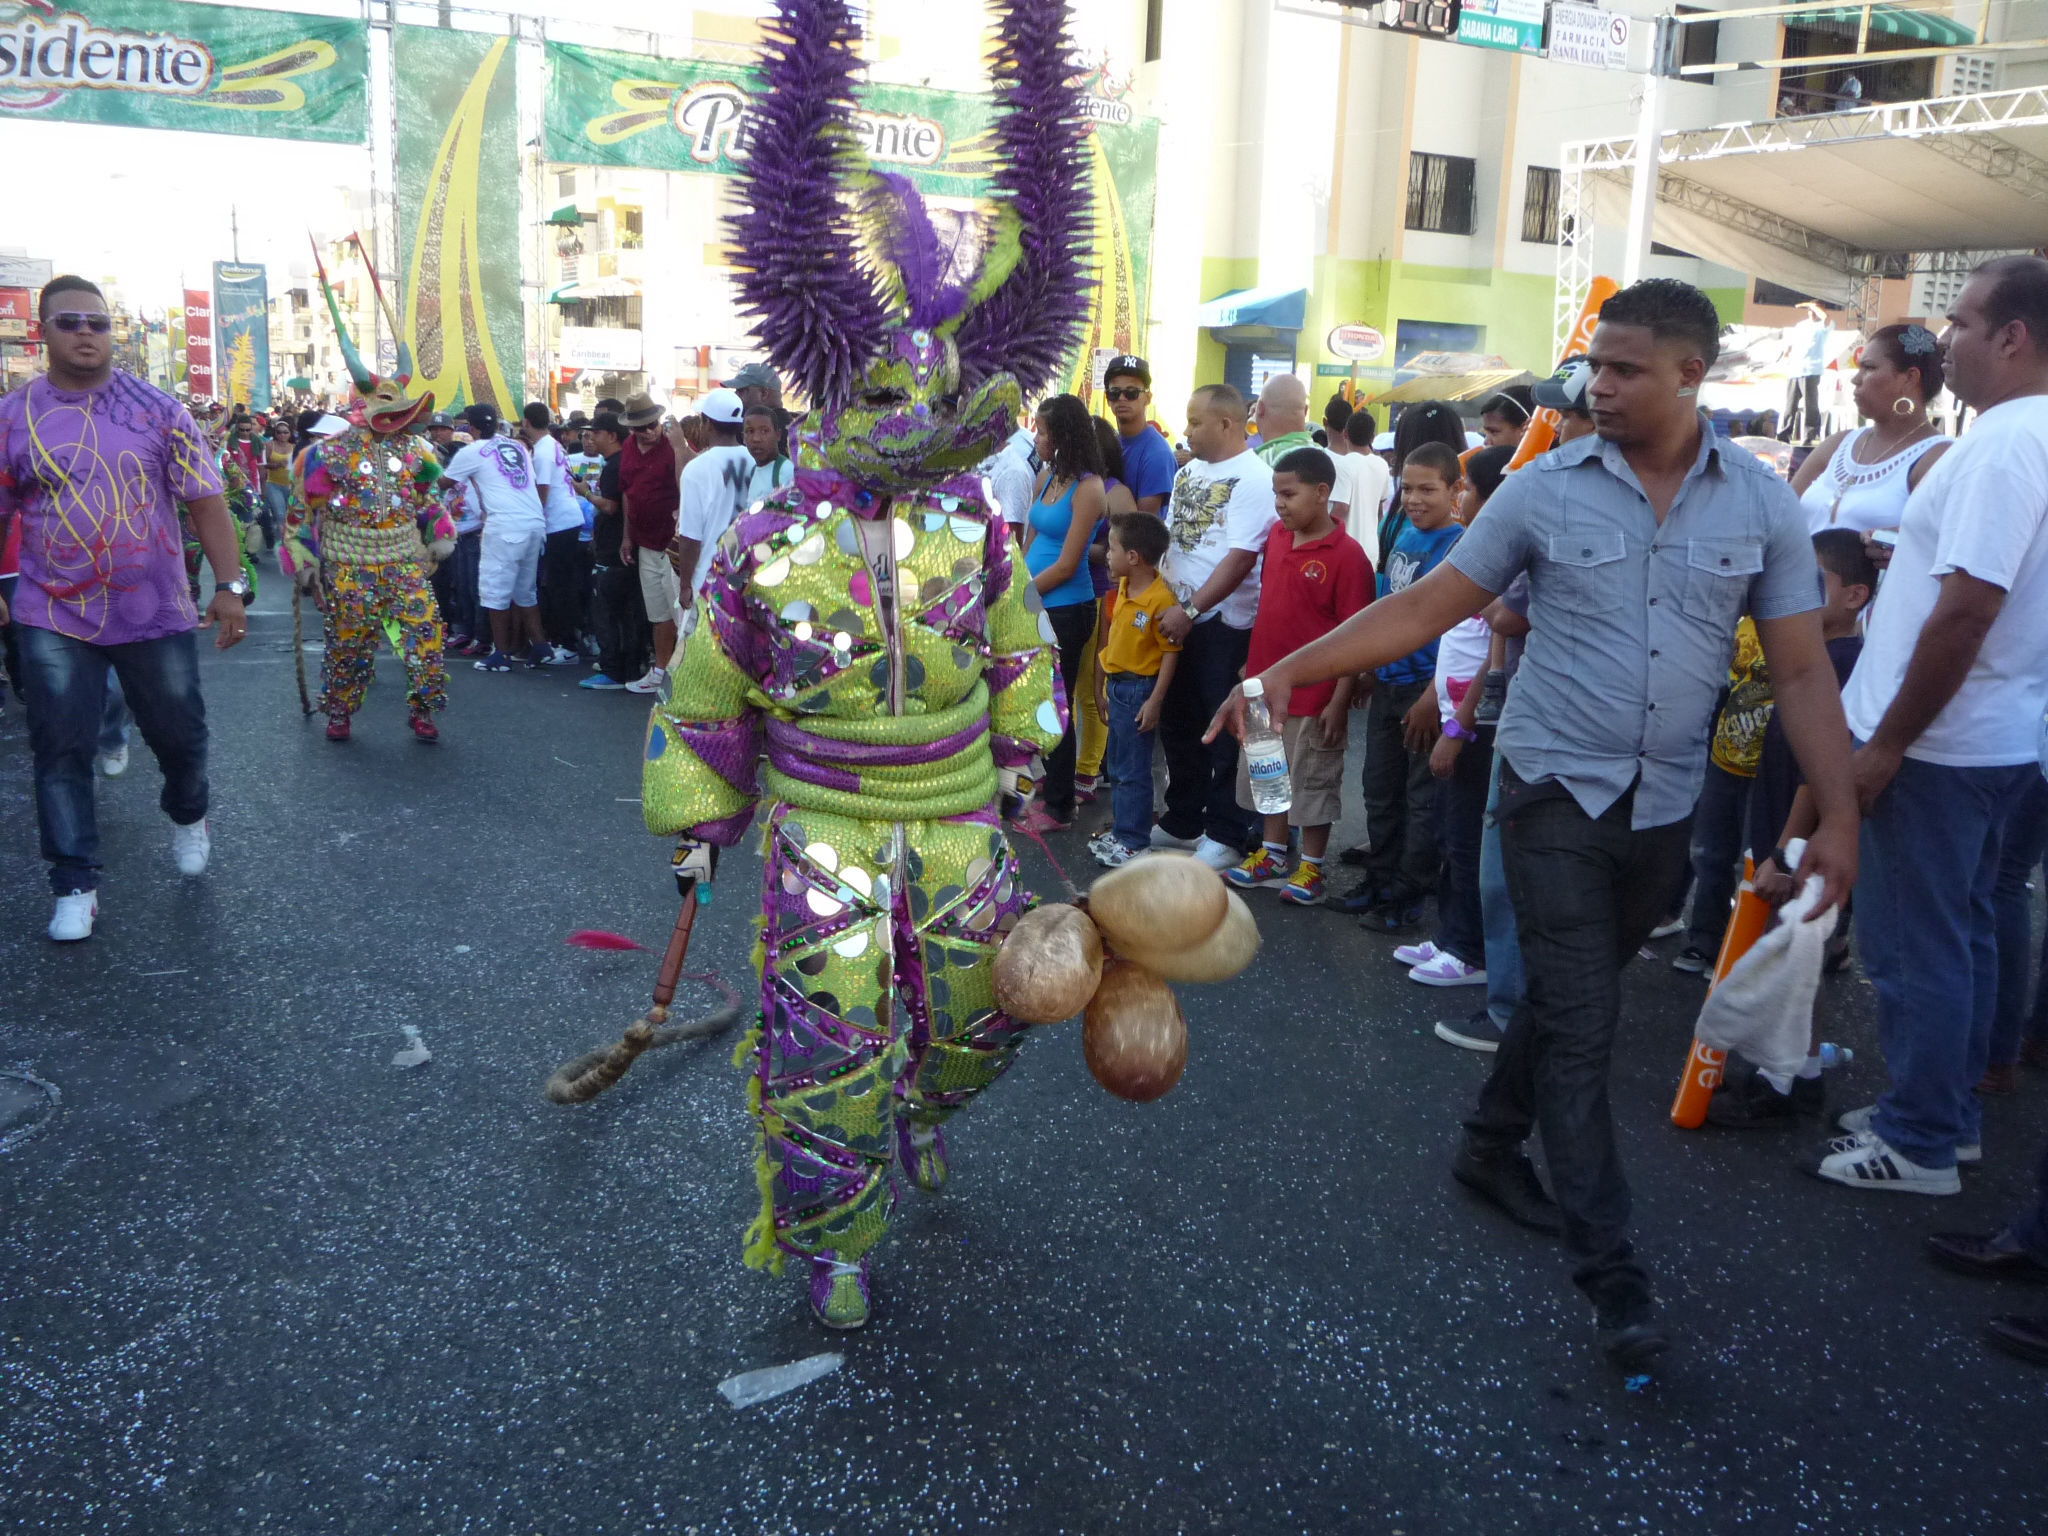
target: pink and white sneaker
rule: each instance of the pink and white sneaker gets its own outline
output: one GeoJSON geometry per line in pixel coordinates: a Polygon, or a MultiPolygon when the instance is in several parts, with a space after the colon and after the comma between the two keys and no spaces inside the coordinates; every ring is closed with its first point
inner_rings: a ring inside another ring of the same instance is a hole
{"type": "Polygon", "coordinates": [[[1431,959],[1412,968],[1408,973],[1409,979],[1424,985],[1438,987],[1483,986],[1487,981],[1487,972],[1482,968],[1468,965],[1447,952],[1437,951],[1431,959]]]}
{"type": "Polygon", "coordinates": [[[1425,964],[1436,958],[1439,952],[1432,940],[1424,940],[1418,943],[1399,946],[1392,953],[1392,958],[1400,964],[1411,968],[1425,964]]]}

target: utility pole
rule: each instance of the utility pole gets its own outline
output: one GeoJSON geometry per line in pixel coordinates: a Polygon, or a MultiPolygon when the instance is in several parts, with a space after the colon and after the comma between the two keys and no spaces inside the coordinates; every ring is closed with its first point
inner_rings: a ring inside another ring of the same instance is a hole
{"type": "Polygon", "coordinates": [[[1649,71],[1644,79],[1643,96],[1634,149],[1622,282],[1626,287],[1640,280],[1652,246],[1666,77],[1676,66],[1681,30],[1668,15],[1657,19],[1649,71]]]}
{"type": "Polygon", "coordinates": [[[239,239],[237,207],[231,203],[231,259],[239,266],[239,239]]]}

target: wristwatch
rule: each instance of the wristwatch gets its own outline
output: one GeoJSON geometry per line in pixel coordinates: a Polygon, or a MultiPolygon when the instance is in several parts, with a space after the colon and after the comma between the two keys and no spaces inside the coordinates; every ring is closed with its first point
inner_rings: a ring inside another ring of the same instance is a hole
{"type": "Polygon", "coordinates": [[[1443,722],[1443,734],[1454,739],[1462,741],[1474,741],[1478,739],[1477,732],[1453,716],[1443,722]]]}
{"type": "Polygon", "coordinates": [[[1199,622],[1203,615],[1203,611],[1191,599],[1182,602],[1180,606],[1191,622],[1199,622]]]}
{"type": "Polygon", "coordinates": [[[239,577],[231,581],[217,583],[215,590],[216,594],[223,593],[229,593],[244,601],[247,597],[249,589],[247,581],[239,577]]]}

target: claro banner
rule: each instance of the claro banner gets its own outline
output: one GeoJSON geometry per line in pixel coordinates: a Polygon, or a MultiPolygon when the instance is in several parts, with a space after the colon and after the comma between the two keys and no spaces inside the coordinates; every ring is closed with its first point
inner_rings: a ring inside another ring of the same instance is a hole
{"type": "Polygon", "coordinates": [[[364,143],[368,117],[368,27],[360,20],[297,15],[289,12],[177,3],[173,0],[89,0],[71,7],[56,0],[0,0],[0,106],[8,116],[348,143],[364,143]]]}
{"type": "Polygon", "coordinates": [[[184,290],[184,306],[186,361],[185,379],[192,397],[216,397],[212,344],[212,297],[208,290],[184,290]]]}

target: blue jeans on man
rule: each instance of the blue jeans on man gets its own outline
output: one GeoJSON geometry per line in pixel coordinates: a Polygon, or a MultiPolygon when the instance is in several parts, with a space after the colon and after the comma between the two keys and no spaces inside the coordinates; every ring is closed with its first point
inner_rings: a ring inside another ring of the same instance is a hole
{"type": "Polygon", "coordinates": [[[1998,992],[1988,1058],[1994,1066],[2018,1061],[2023,1040],[2048,1041],[2048,988],[2041,989],[2029,1009],[2029,994],[2035,980],[2030,881],[2048,849],[2048,779],[2033,779],[2009,815],[2002,839],[2000,866],[1993,897],[1997,908],[1998,992]]]}
{"type": "Polygon", "coordinates": [[[198,676],[194,631],[129,644],[101,646],[28,625],[16,625],[26,697],[42,855],[49,862],[52,891],[57,895],[95,890],[101,865],[95,810],[94,760],[107,718],[108,668],[112,668],[136,724],[165,776],[159,806],[175,825],[189,825],[204,818],[208,810],[207,729],[198,676]]]}
{"type": "Polygon", "coordinates": [[[1136,718],[1156,687],[1156,676],[1125,672],[1105,673],[1107,744],[1104,767],[1112,783],[1112,825],[1115,838],[1127,851],[1136,852],[1149,847],[1153,824],[1154,790],[1152,766],[1157,731],[1139,731],[1136,718]]]}
{"type": "Polygon", "coordinates": [[[1999,970],[1995,892],[2006,820],[2040,770],[2034,763],[1992,767],[1950,767],[1908,758],[1862,824],[1860,870],[1855,898],[1864,967],[1876,991],[1878,1034],[1892,1086],[1878,1100],[1870,1128],[1892,1149],[1921,1168],[1952,1169],[1958,1147],[1980,1143],[1980,1105],[1973,1091],[1988,1062],[1999,970]]]}
{"type": "Polygon", "coordinates": [[[1503,759],[1496,753],[1489,778],[1479,870],[1479,885],[1484,934],[1484,949],[1487,978],[1486,1013],[1496,1029],[1505,1032],[1524,996],[1523,964],[1514,910],[1508,890],[1499,829],[1496,816],[1503,759]]]}

